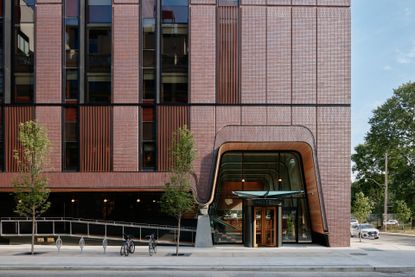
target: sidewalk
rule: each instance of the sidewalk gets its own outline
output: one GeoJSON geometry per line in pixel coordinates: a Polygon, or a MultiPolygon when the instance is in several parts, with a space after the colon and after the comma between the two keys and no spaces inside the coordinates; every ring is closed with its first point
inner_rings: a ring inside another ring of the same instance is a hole
{"type": "Polygon", "coordinates": [[[120,257],[119,252],[119,247],[109,245],[105,255],[102,247],[86,245],[82,254],[78,246],[63,246],[60,252],[53,246],[36,246],[35,250],[41,254],[33,256],[21,254],[30,250],[30,245],[0,246],[0,270],[122,270],[126,271],[145,270],[180,271],[244,271],[279,272],[308,271],[331,272],[339,271],[344,272],[415,272],[415,246],[379,244],[369,240],[361,243],[353,241],[351,248],[329,248],[311,245],[299,245],[285,246],[281,248],[251,248],[228,246],[209,248],[202,248],[182,247],[179,251],[190,256],[178,257],[168,255],[176,250],[170,246],[159,247],[156,256],[148,256],[147,247],[143,246],[136,247],[136,252],[128,257],[120,257]]]}

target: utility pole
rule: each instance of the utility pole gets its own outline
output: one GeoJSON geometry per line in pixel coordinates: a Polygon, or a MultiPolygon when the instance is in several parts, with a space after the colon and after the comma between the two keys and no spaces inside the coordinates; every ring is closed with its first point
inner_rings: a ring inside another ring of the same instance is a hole
{"type": "Polygon", "coordinates": [[[388,154],[386,151],[385,156],[385,183],[384,202],[384,231],[387,231],[388,210],[388,154]]]}

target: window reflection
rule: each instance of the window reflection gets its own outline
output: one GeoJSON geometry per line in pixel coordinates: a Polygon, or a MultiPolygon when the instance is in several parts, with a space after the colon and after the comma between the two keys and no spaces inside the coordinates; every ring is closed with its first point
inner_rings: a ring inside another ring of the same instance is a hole
{"type": "Polygon", "coordinates": [[[12,45],[13,51],[12,64],[13,64],[12,87],[12,103],[29,103],[34,101],[34,79],[33,75],[34,71],[34,59],[35,55],[34,38],[34,21],[35,1],[14,0],[13,11],[13,41],[12,45]]]}
{"type": "Polygon", "coordinates": [[[188,2],[184,0],[173,1],[171,0],[164,0],[162,3],[162,43],[161,50],[162,72],[160,98],[163,103],[186,103],[188,100],[188,78],[187,80],[188,65],[188,2]]]}
{"type": "Polygon", "coordinates": [[[15,24],[31,22],[34,22],[35,1],[36,0],[14,0],[14,8],[13,20],[15,24]]]}
{"type": "Polygon", "coordinates": [[[88,3],[88,7],[87,22],[90,23],[111,23],[112,21],[112,1],[110,0],[89,0],[88,3]]]}
{"type": "Polygon", "coordinates": [[[78,17],[79,15],[79,0],[65,0],[65,16],[68,17],[78,17]]]}

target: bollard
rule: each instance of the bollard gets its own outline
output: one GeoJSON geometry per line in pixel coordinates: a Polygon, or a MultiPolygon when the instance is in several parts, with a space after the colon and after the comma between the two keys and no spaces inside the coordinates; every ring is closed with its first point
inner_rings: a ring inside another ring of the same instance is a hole
{"type": "Polygon", "coordinates": [[[85,245],[85,241],[83,237],[84,236],[82,236],[79,242],[80,250],[81,248],[81,254],[83,251],[83,249],[85,245]]]}
{"type": "Polygon", "coordinates": [[[56,241],[56,246],[58,250],[58,253],[60,253],[60,250],[62,246],[62,240],[59,235],[56,241]]]}
{"type": "Polygon", "coordinates": [[[104,254],[106,254],[106,249],[108,245],[108,242],[106,238],[104,238],[102,244],[104,250],[104,254]]]}

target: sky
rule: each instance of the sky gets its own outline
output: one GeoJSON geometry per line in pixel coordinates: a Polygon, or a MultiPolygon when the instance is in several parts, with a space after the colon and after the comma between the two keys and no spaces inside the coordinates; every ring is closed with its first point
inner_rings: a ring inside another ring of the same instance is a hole
{"type": "Polygon", "coordinates": [[[415,0],[352,0],[352,149],[364,141],[364,137],[370,127],[368,121],[374,109],[385,102],[393,93],[393,89],[397,88],[402,84],[411,81],[415,81],[415,0]]]}

